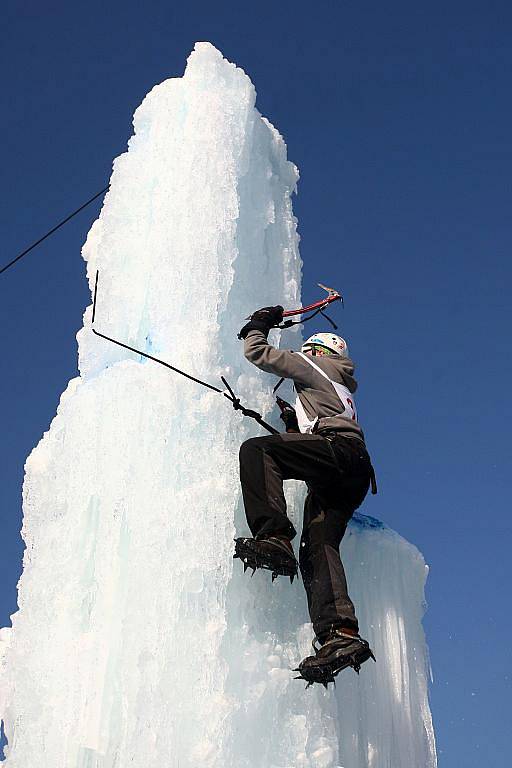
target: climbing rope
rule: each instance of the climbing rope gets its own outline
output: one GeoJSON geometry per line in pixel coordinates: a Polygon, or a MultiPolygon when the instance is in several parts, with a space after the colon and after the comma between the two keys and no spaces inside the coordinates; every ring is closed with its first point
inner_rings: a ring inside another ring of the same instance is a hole
{"type": "Polygon", "coordinates": [[[109,185],[92,197],[50,230],[44,235],[4,266],[0,270],[0,275],[15,264],[32,250],[55,232],[99,197],[108,191],[109,185]]]}

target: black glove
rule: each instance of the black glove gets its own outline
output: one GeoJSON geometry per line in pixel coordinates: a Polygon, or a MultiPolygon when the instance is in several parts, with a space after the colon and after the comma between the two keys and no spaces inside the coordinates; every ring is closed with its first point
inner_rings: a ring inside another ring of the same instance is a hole
{"type": "Polygon", "coordinates": [[[280,417],[285,426],[286,432],[300,432],[295,409],[288,403],[279,397],[276,397],[277,403],[281,411],[280,417]]]}
{"type": "Polygon", "coordinates": [[[284,424],[287,433],[296,433],[300,432],[297,417],[295,410],[292,408],[286,410],[281,413],[280,417],[284,424]]]}
{"type": "Polygon", "coordinates": [[[238,335],[238,339],[245,339],[248,333],[252,330],[259,330],[267,336],[270,329],[283,321],[283,307],[279,305],[271,307],[266,307],[259,310],[252,314],[248,323],[243,327],[238,335]]]}

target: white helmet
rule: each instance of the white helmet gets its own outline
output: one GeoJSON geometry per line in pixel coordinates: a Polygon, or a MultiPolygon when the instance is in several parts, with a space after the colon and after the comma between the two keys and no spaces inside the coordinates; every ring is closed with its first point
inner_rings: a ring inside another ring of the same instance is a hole
{"type": "Polygon", "coordinates": [[[348,358],[348,349],[346,341],[340,336],[330,333],[316,333],[308,338],[301,347],[301,351],[305,352],[316,346],[323,347],[332,352],[344,358],[348,358]]]}

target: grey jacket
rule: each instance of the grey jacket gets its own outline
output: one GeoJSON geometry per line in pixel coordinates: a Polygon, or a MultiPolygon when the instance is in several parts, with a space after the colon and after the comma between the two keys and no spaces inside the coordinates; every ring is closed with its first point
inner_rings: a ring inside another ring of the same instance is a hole
{"type": "MultiPolygon", "coordinates": [[[[354,377],[354,365],[351,360],[337,355],[311,357],[311,362],[299,353],[288,350],[280,350],[271,346],[262,332],[254,329],[248,333],[244,343],[244,353],[246,358],[258,368],[281,377],[293,380],[298,397],[296,411],[302,411],[312,423],[312,432],[334,429],[347,437],[355,437],[364,441],[363,432],[357,421],[355,404],[350,395],[356,392],[357,383],[354,377]],[[342,385],[337,392],[335,384],[342,385]]],[[[301,425],[301,431],[311,431],[304,429],[301,425]]]]}

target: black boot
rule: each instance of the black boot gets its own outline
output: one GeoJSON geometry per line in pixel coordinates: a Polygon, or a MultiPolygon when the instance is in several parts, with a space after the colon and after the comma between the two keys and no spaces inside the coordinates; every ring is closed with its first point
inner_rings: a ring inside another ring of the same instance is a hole
{"type": "Polygon", "coordinates": [[[278,537],[269,537],[260,539],[248,538],[235,538],[235,551],[234,558],[240,558],[244,564],[244,571],[251,567],[254,571],[258,568],[272,570],[272,581],[279,575],[289,576],[291,583],[298,572],[298,566],[290,540],[278,537]]]}
{"type": "Polygon", "coordinates": [[[345,668],[351,666],[358,674],[362,664],[371,657],[375,662],[375,657],[369,646],[368,642],[357,635],[349,634],[340,629],[336,629],[328,636],[318,650],[313,643],[316,655],[305,658],[296,670],[300,673],[298,679],[307,680],[308,686],[316,682],[322,684],[327,688],[328,682],[333,682],[336,675],[345,668]]]}

